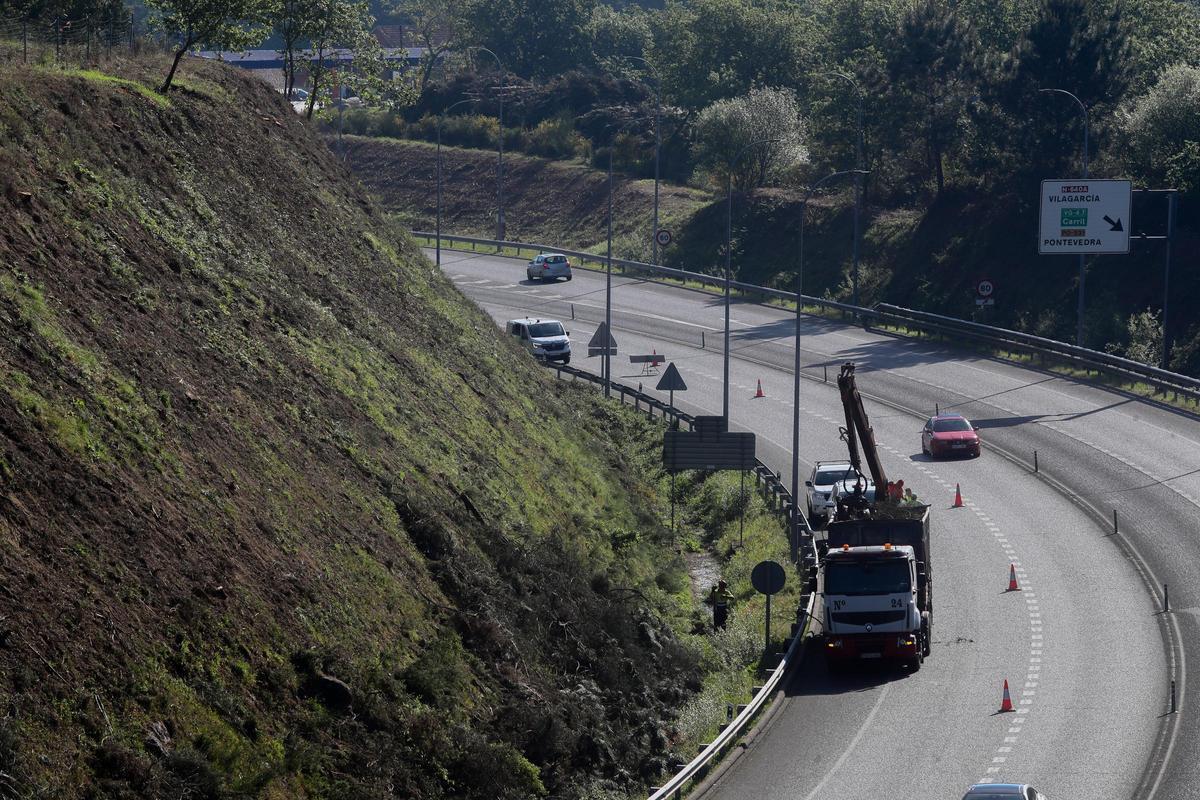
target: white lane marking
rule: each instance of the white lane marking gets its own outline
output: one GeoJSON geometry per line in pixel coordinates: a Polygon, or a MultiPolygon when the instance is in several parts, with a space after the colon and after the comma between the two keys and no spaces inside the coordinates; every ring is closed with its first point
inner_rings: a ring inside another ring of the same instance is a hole
{"type": "Polygon", "coordinates": [[[870,726],[874,718],[880,709],[891,688],[892,683],[885,684],[874,705],[853,739],[836,762],[811,792],[803,800],[815,800],[819,795],[821,791],[845,762],[856,747],[870,726]]]}

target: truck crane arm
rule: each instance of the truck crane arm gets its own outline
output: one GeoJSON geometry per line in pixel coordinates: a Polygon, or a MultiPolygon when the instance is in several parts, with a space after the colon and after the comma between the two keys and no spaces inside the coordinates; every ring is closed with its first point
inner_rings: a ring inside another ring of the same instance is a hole
{"type": "Polygon", "coordinates": [[[873,431],[871,427],[855,382],[855,364],[847,361],[842,367],[837,381],[840,392],[846,420],[846,438],[850,461],[861,475],[861,463],[857,445],[860,440],[878,498],[882,496],[888,482],[879,457],[873,431]]]}

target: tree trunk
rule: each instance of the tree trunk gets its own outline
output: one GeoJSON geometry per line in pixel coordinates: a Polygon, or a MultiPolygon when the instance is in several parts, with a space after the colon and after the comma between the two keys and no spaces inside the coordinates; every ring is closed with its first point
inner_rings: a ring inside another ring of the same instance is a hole
{"type": "Polygon", "coordinates": [[[320,82],[323,70],[319,68],[314,71],[310,71],[310,82],[309,95],[305,115],[307,119],[311,120],[314,114],[316,99],[318,95],[320,82]]]}
{"type": "Polygon", "coordinates": [[[181,44],[175,53],[170,70],[160,90],[160,94],[167,94],[171,87],[173,80],[175,74],[182,57],[193,42],[190,37],[181,44]]]}

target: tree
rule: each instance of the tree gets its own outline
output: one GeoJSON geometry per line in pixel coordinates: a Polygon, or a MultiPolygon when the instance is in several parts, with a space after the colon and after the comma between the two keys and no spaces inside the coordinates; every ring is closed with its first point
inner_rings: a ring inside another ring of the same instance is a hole
{"type": "Polygon", "coordinates": [[[304,14],[311,4],[305,0],[280,0],[279,13],[274,29],[281,42],[280,52],[283,58],[283,66],[285,95],[290,101],[295,87],[297,50],[306,37],[309,20],[305,19],[304,14]]]}
{"type": "Polygon", "coordinates": [[[1200,144],[1200,68],[1179,64],[1167,70],[1153,88],[1123,105],[1117,116],[1124,143],[1125,160],[1134,174],[1153,186],[1171,185],[1187,193],[1200,191],[1200,161],[1195,157],[1200,144]]]}
{"type": "Polygon", "coordinates": [[[465,35],[467,0],[399,0],[394,11],[405,19],[420,46],[425,50],[422,60],[419,91],[424,92],[430,81],[434,68],[447,53],[459,47],[465,35]]]}
{"type": "MultiPolygon", "coordinates": [[[[356,55],[370,48],[372,38],[370,31],[373,21],[366,0],[307,0],[308,6],[304,18],[310,21],[306,29],[311,48],[310,77],[310,93],[305,113],[307,118],[312,119],[319,97],[323,94],[329,95],[332,87],[332,80],[337,71],[329,62],[338,49],[348,49],[356,51],[356,55]]],[[[358,74],[367,74],[378,65],[359,63],[358,74]]],[[[370,61],[368,53],[363,53],[366,61],[370,61]]]]}
{"type": "Polygon", "coordinates": [[[760,186],[806,160],[808,155],[804,142],[804,125],[795,96],[790,90],[770,88],[752,90],[745,96],[715,102],[700,113],[695,129],[697,162],[702,166],[725,177],[732,171],[732,182],[737,189],[744,191],[760,186]]]}
{"type": "Polygon", "coordinates": [[[963,114],[973,86],[972,64],[974,43],[969,27],[960,21],[958,15],[939,0],[923,0],[903,18],[887,58],[887,91],[892,96],[893,130],[917,132],[923,143],[923,158],[926,174],[932,173],[939,195],[945,187],[944,159],[947,148],[958,136],[958,121],[963,114]]]}
{"type": "Polygon", "coordinates": [[[756,5],[743,0],[698,0],[686,3],[671,0],[663,12],[652,17],[653,39],[650,58],[661,71],[664,95],[683,106],[695,109],[702,108],[718,100],[743,94],[756,86],[798,87],[813,65],[813,23],[794,6],[756,5]]]}
{"type": "Polygon", "coordinates": [[[169,91],[182,56],[195,45],[203,43],[219,49],[241,50],[265,39],[267,25],[274,11],[274,0],[147,0],[147,5],[157,11],[163,31],[178,41],[169,72],[160,90],[163,95],[169,91]]]}
{"type": "Polygon", "coordinates": [[[636,6],[619,11],[606,4],[600,4],[595,7],[585,28],[585,32],[593,58],[602,63],[607,59],[619,59],[624,56],[644,57],[652,38],[648,16],[644,10],[636,6]]]}
{"type": "Polygon", "coordinates": [[[976,110],[977,145],[982,165],[999,175],[1014,176],[1021,182],[1078,169],[1082,126],[1080,110],[1069,98],[1039,93],[1042,88],[1062,88],[1077,96],[1089,112],[1093,144],[1103,139],[1106,118],[1128,89],[1128,39],[1120,4],[1106,12],[1091,7],[1087,0],[1041,0],[1037,17],[1008,55],[991,67],[980,88],[981,101],[976,110]]]}
{"type": "Polygon", "coordinates": [[[588,59],[588,41],[584,30],[596,0],[470,0],[466,17],[471,36],[471,43],[489,48],[498,55],[506,70],[526,78],[545,78],[567,71],[588,59]]]}

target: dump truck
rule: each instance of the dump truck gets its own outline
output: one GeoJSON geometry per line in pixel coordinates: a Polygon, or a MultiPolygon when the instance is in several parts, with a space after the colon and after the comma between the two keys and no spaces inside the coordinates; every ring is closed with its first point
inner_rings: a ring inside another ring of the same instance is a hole
{"type": "Polygon", "coordinates": [[[905,505],[883,490],[890,485],[878,455],[874,437],[854,378],[854,364],[843,365],[838,381],[847,422],[842,436],[847,442],[851,462],[861,473],[860,442],[877,491],[873,502],[841,503],[827,530],[823,548],[826,552],[817,576],[822,601],[824,652],[831,665],[875,660],[904,663],[916,671],[930,652],[932,624],[932,583],[929,506],[920,504],[905,505]]]}

